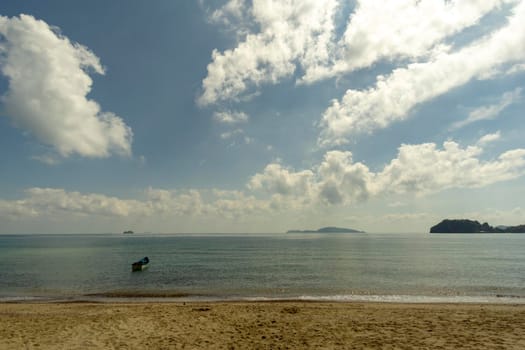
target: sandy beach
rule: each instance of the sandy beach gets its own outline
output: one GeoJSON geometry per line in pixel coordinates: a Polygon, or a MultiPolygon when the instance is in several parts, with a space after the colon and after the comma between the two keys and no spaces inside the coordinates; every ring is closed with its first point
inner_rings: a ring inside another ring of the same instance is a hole
{"type": "Polygon", "coordinates": [[[283,302],[176,303],[154,303],[0,303],[0,349],[247,349],[302,349],[307,348],[340,349],[525,349],[525,305],[413,304],[363,303],[283,302]]]}

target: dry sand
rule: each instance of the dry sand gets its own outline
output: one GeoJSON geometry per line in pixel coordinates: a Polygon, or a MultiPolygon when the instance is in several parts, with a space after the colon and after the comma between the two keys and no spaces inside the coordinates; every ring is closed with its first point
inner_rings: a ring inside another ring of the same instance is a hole
{"type": "Polygon", "coordinates": [[[228,303],[0,303],[0,349],[259,349],[304,349],[308,348],[339,349],[525,349],[525,305],[474,305],[342,303],[298,302],[261,302],[255,303],[234,302],[228,303]]]}

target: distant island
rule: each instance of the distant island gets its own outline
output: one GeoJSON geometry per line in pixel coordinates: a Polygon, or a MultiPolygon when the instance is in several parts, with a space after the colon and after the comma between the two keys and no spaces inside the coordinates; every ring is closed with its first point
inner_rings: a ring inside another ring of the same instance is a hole
{"type": "Polygon", "coordinates": [[[464,219],[453,220],[449,219],[445,219],[438,224],[430,228],[430,233],[525,233],[525,225],[511,226],[503,226],[503,225],[494,227],[485,222],[482,225],[479,221],[464,219]]]}
{"type": "Polygon", "coordinates": [[[361,231],[349,228],[329,227],[324,227],[317,230],[290,230],[285,233],[366,233],[363,231],[361,231]]]}

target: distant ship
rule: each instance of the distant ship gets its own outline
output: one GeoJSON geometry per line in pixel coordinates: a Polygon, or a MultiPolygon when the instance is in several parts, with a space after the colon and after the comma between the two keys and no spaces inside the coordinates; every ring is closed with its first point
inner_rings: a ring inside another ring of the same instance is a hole
{"type": "Polygon", "coordinates": [[[131,234],[135,233],[131,230],[126,230],[128,231],[124,231],[123,234],[131,234]]]}

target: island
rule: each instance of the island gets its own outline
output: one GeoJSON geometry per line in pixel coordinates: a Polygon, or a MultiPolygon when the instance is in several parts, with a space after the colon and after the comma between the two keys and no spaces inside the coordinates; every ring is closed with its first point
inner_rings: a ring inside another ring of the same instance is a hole
{"type": "Polygon", "coordinates": [[[317,230],[290,230],[285,233],[366,233],[363,231],[361,231],[349,228],[329,227],[324,227],[317,230]]]}
{"type": "Polygon", "coordinates": [[[430,228],[430,233],[525,233],[525,225],[511,226],[506,226],[502,225],[494,227],[485,222],[482,224],[476,220],[462,219],[446,219],[435,225],[430,228]]]}

